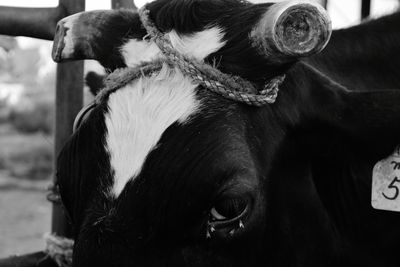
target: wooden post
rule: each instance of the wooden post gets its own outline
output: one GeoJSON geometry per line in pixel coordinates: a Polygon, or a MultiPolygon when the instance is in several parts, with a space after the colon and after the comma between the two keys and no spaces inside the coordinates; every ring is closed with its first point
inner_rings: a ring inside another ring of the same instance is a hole
{"type": "Polygon", "coordinates": [[[364,19],[368,17],[369,17],[371,8],[371,0],[362,0],[361,13],[361,18],[364,19]]]}
{"type": "Polygon", "coordinates": [[[136,4],[135,6],[134,0],[111,0],[111,3],[112,9],[126,8],[137,9],[136,4]]]}
{"type": "MultiPolygon", "coordinates": [[[[73,122],[76,115],[82,107],[83,103],[83,85],[84,65],[82,61],[62,63],[57,65],[56,92],[56,97],[55,146],[54,150],[55,160],[54,167],[56,171],[56,158],[67,140],[71,136],[73,122]]],[[[60,203],[54,201],[53,205],[52,216],[52,232],[61,236],[71,237],[71,231],[60,203]]],[[[59,5],[65,8],[68,15],[83,11],[85,10],[85,0],[60,0],[59,5]]],[[[57,178],[54,174],[54,184],[57,184],[57,178]]]]}
{"type": "MultiPolygon", "coordinates": [[[[83,11],[85,10],[85,0],[59,0],[59,7],[51,8],[24,8],[0,6],[0,34],[16,36],[25,36],[49,40],[53,40],[57,21],[68,15],[83,11]]],[[[54,153],[56,157],[71,133],[73,121],[75,116],[82,106],[83,102],[83,61],[78,62],[65,63],[57,65],[56,100],[55,145],[54,153]]],[[[66,222],[65,216],[59,202],[53,200],[52,227],[52,232],[62,236],[70,237],[71,232],[66,222]]],[[[53,183],[57,183],[56,176],[53,183]]]]}

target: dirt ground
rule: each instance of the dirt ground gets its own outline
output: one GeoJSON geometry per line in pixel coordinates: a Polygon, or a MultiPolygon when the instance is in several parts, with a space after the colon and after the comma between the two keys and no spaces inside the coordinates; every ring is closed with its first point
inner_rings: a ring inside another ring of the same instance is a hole
{"type": "Polygon", "coordinates": [[[0,173],[0,259],[12,255],[21,254],[43,250],[45,245],[43,238],[43,234],[50,231],[51,219],[51,205],[46,199],[46,187],[49,182],[45,181],[36,181],[18,180],[14,178],[8,178],[7,175],[0,173]]]}

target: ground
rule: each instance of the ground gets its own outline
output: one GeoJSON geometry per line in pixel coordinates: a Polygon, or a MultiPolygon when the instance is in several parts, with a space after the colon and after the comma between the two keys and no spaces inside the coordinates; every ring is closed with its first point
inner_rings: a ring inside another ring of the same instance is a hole
{"type": "Polygon", "coordinates": [[[48,170],[51,169],[51,157],[47,156],[52,152],[52,138],[39,133],[33,134],[22,134],[12,129],[8,126],[0,125],[0,258],[2,258],[17,254],[21,254],[43,250],[45,246],[43,235],[51,230],[51,204],[46,200],[47,188],[51,179],[51,175],[48,170]]]}
{"type": "Polygon", "coordinates": [[[18,180],[14,178],[7,178],[4,174],[0,176],[0,259],[15,254],[22,254],[37,251],[44,249],[45,243],[43,239],[43,234],[50,231],[51,223],[51,205],[46,199],[46,190],[47,182],[43,181],[39,182],[37,181],[33,182],[18,180]]]}

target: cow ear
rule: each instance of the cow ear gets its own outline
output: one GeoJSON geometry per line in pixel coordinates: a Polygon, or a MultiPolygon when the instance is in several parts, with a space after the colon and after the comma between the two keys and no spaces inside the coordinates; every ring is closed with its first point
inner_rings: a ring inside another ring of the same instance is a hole
{"type": "Polygon", "coordinates": [[[280,64],[294,61],[299,58],[304,57],[320,52],[327,44],[330,38],[332,30],[329,16],[323,7],[318,4],[302,0],[296,0],[281,2],[271,5],[261,18],[251,33],[251,37],[253,44],[263,56],[273,63],[280,64]]]}
{"type": "Polygon", "coordinates": [[[113,69],[126,66],[122,55],[121,56],[120,48],[127,39],[136,38],[142,38],[145,34],[144,29],[142,29],[139,17],[135,10],[124,9],[122,10],[102,10],[83,12],[72,15],[62,19],[58,22],[54,39],[52,55],[54,61],[61,62],[72,60],[94,59],[99,61],[105,68],[113,69]]]}
{"type": "Polygon", "coordinates": [[[105,75],[98,74],[95,72],[91,71],[89,72],[88,72],[85,78],[85,82],[93,96],[96,96],[105,85],[104,83],[105,75]]]}

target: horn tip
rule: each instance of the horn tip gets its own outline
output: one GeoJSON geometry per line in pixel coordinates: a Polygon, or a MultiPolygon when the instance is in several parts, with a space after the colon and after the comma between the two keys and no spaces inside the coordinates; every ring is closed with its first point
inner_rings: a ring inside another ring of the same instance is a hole
{"type": "Polygon", "coordinates": [[[331,21],[329,16],[325,9],[319,4],[304,0],[296,0],[280,2],[272,5],[266,12],[252,33],[252,37],[256,44],[261,50],[259,51],[265,55],[273,61],[279,62],[290,61],[300,57],[303,57],[320,52],[327,44],[330,38],[332,30],[331,21]]]}
{"type": "Polygon", "coordinates": [[[308,56],[308,55],[320,52],[327,44],[330,38],[332,29],[331,25],[331,21],[328,14],[322,7],[317,4],[304,2],[293,6],[285,11],[279,18],[276,24],[277,25],[275,33],[277,37],[280,50],[285,53],[292,54],[295,56],[308,56]]]}
{"type": "Polygon", "coordinates": [[[55,34],[53,45],[52,54],[52,59],[56,62],[58,63],[62,61],[62,53],[65,46],[65,42],[64,38],[66,33],[66,30],[64,26],[64,22],[63,21],[59,21],[57,24],[55,34]]]}

